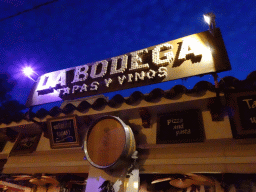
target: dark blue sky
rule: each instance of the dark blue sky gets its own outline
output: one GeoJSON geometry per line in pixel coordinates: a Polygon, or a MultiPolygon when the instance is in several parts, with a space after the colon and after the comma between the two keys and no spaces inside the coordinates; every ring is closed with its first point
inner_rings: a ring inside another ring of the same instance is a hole
{"type": "MultiPolygon", "coordinates": [[[[232,67],[231,71],[219,73],[219,77],[233,76],[241,80],[246,78],[249,73],[255,70],[256,18],[255,19],[256,8],[253,1],[212,0],[204,1],[160,0],[140,1],[136,0],[114,1],[101,0],[97,1],[61,0],[52,2],[45,0],[0,0],[0,72],[8,72],[18,82],[12,93],[13,98],[25,103],[33,82],[29,79],[24,77],[21,72],[21,66],[30,65],[40,74],[98,61],[145,48],[192,34],[208,30],[208,26],[203,19],[203,14],[209,12],[215,12],[217,25],[221,30],[232,67]]],[[[146,88],[140,88],[140,91],[148,92],[157,87],[164,89],[170,88],[176,84],[182,84],[192,89],[196,82],[203,80],[213,82],[212,76],[207,75],[202,78],[194,77],[185,81],[179,80],[166,83],[153,85],[146,88]]],[[[129,96],[130,91],[122,91],[123,96],[129,96]]]]}

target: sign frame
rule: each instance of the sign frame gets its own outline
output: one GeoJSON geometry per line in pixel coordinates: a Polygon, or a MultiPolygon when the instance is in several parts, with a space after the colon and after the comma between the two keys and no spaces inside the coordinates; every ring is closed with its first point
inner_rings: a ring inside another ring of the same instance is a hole
{"type": "Polygon", "coordinates": [[[200,110],[198,109],[190,109],[190,110],[171,112],[168,113],[158,114],[157,119],[157,133],[156,144],[167,144],[184,143],[203,142],[205,139],[205,135],[203,123],[202,114],[200,110]],[[169,135],[164,131],[170,131],[167,129],[173,129],[169,132],[175,133],[177,138],[174,137],[176,136],[169,135]],[[168,126],[167,120],[170,120],[171,123],[168,126]],[[188,137],[190,133],[192,136],[188,137]],[[166,123],[165,125],[165,121],[166,119],[166,123]],[[198,134],[198,136],[195,135],[198,134]],[[174,125],[173,127],[171,126],[174,125]]]}
{"type": "MultiPolygon", "coordinates": [[[[228,110],[228,113],[230,121],[233,136],[235,139],[250,138],[255,138],[256,136],[256,129],[251,128],[246,121],[250,119],[246,120],[244,114],[245,116],[246,111],[241,112],[245,109],[246,105],[247,107],[251,104],[253,104],[248,100],[245,99],[254,97],[256,102],[256,91],[247,91],[245,92],[236,92],[226,93],[226,98],[228,110]],[[241,99],[244,98],[243,105],[245,106],[241,106],[241,99]]],[[[256,105],[254,110],[255,112],[256,110],[256,105]]],[[[247,114],[250,113],[247,110],[247,114]]],[[[255,121],[256,119],[256,114],[255,116],[255,121]]],[[[256,123],[255,126],[256,128],[256,123]]]]}
{"type": "Polygon", "coordinates": [[[42,134],[42,132],[40,133],[31,134],[19,133],[14,145],[10,153],[10,155],[19,155],[31,153],[35,151],[37,147],[42,134]],[[22,149],[22,146],[26,147],[24,148],[26,149],[22,149]]]}
{"type": "Polygon", "coordinates": [[[78,133],[77,122],[77,118],[76,114],[71,116],[55,118],[52,118],[47,120],[47,125],[50,138],[50,142],[51,148],[55,149],[58,148],[64,148],[77,147],[81,146],[80,139],[78,133]],[[58,131],[58,129],[63,130],[59,132],[58,132],[54,130],[54,125],[58,131]],[[70,128],[63,128],[66,126],[70,126],[70,128]],[[59,134],[59,139],[58,137],[59,134]]]}

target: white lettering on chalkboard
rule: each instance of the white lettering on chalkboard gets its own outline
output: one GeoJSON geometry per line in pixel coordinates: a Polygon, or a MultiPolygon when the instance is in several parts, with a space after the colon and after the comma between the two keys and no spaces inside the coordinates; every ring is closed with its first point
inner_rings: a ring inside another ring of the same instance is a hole
{"type": "Polygon", "coordinates": [[[251,123],[256,123],[256,117],[251,117],[250,119],[251,123]]]}
{"type": "Polygon", "coordinates": [[[171,123],[174,124],[183,123],[183,119],[181,118],[176,119],[172,118],[173,119],[168,119],[167,121],[167,125],[170,125],[171,123]]]}
{"type": "Polygon", "coordinates": [[[58,137],[62,137],[70,135],[70,130],[64,130],[66,131],[61,131],[56,133],[58,137]]]}
{"type": "Polygon", "coordinates": [[[179,129],[184,129],[184,124],[182,123],[183,124],[175,125],[173,128],[174,130],[179,129]]]}
{"type": "Polygon", "coordinates": [[[182,130],[177,130],[176,132],[176,136],[186,134],[191,134],[191,130],[189,129],[186,129],[182,130]]]}
{"type": "Polygon", "coordinates": [[[62,121],[64,122],[59,122],[59,123],[53,126],[53,128],[54,130],[63,129],[71,128],[71,122],[69,121],[62,121]]]}

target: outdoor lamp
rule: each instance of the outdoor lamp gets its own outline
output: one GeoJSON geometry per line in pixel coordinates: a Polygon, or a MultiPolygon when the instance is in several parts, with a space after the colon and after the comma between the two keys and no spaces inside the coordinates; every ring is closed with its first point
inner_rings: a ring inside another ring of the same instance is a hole
{"type": "Polygon", "coordinates": [[[208,14],[204,14],[204,18],[205,22],[209,25],[209,30],[212,32],[214,32],[216,24],[215,21],[215,17],[216,17],[214,13],[206,13],[208,14]]]}
{"type": "Polygon", "coordinates": [[[38,78],[38,74],[30,67],[24,67],[26,68],[22,68],[24,69],[22,70],[25,76],[26,76],[35,82],[36,82],[37,78],[38,78]]]}

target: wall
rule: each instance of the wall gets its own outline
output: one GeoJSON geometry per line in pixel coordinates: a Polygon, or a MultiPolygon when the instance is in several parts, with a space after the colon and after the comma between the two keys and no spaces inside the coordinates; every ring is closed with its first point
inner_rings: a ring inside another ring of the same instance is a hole
{"type": "MultiPolygon", "coordinates": [[[[96,110],[90,109],[84,113],[76,111],[72,112],[81,119],[88,117],[94,120],[103,115],[112,115],[120,117],[124,122],[132,128],[135,135],[139,157],[140,173],[177,173],[200,172],[209,173],[207,172],[236,173],[256,173],[256,139],[243,139],[239,140],[233,139],[232,132],[228,115],[226,113],[222,121],[212,121],[212,117],[208,105],[210,99],[215,97],[216,93],[208,92],[203,95],[195,96],[183,95],[176,99],[170,100],[163,98],[154,102],[147,102],[143,100],[133,105],[129,105],[124,102],[120,107],[114,108],[105,105],[102,109],[96,110]],[[190,109],[199,109],[202,113],[202,118],[205,135],[205,141],[200,143],[158,144],[156,144],[157,120],[157,115],[177,111],[183,111],[190,109]],[[151,116],[149,129],[142,126],[142,120],[138,110],[141,108],[147,108],[151,116]]],[[[51,149],[49,139],[42,136],[36,151],[31,154],[15,157],[8,157],[8,161],[3,170],[3,173],[82,173],[89,173],[90,169],[89,163],[83,159],[84,153],[81,147],[58,149],[51,149]]],[[[1,155],[6,155],[10,150],[12,143],[7,144],[1,155]]],[[[43,119],[37,119],[35,120],[45,122],[51,116],[47,116],[43,119]]],[[[88,128],[89,125],[83,128],[88,128]]]]}

